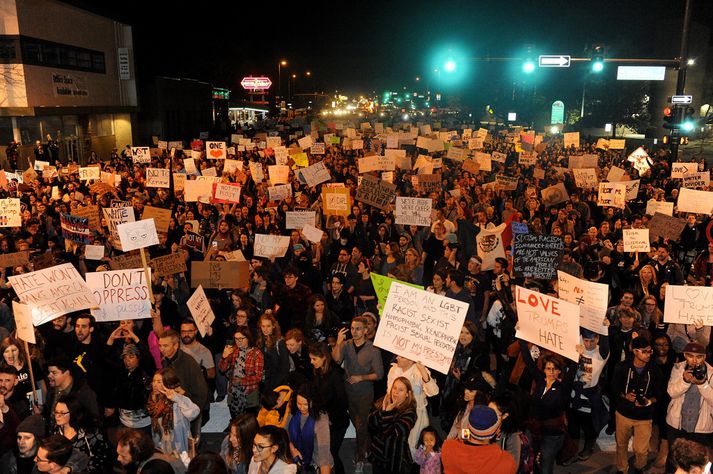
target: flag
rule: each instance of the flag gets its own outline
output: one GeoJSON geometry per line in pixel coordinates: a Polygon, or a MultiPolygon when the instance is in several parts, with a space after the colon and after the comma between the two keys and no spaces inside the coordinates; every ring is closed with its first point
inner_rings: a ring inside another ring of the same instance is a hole
{"type": "Polygon", "coordinates": [[[502,236],[503,232],[508,225],[504,223],[494,228],[488,229],[482,229],[477,236],[477,245],[478,255],[482,260],[481,270],[490,270],[494,268],[495,259],[499,257],[505,258],[505,254],[502,236]]]}

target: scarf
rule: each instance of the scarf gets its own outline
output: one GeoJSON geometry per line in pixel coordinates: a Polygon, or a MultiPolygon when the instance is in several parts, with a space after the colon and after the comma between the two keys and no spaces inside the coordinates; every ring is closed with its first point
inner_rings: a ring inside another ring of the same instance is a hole
{"type": "Polygon", "coordinates": [[[159,428],[162,428],[164,433],[169,433],[173,431],[173,403],[166,397],[162,394],[158,394],[155,397],[150,395],[147,405],[147,410],[151,420],[152,429],[157,433],[159,428]]]}
{"type": "Polygon", "coordinates": [[[303,428],[301,424],[302,413],[298,411],[293,416],[288,426],[289,437],[295,447],[302,454],[303,466],[311,466],[314,449],[315,430],[315,418],[308,416],[303,428]]]}

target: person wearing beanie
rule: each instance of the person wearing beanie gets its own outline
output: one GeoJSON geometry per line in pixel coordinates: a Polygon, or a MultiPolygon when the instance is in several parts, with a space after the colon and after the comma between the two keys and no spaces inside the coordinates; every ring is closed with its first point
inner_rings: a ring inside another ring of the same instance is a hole
{"type": "MultiPolygon", "coordinates": [[[[46,437],[46,426],[44,418],[39,415],[30,415],[18,424],[16,431],[17,435],[10,456],[4,458],[7,462],[2,472],[13,472],[19,474],[30,474],[37,471],[35,470],[35,457],[37,454],[40,441],[46,437]]],[[[89,460],[87,456],[74,447],[65,467],[70,468],[69,472],[81,472],[85,470],[89,460]]]]}
{"type": "MultiPolygon", "coordinates": [[[[668,393],[671,398],[666,417],[667,429],[669,439],[687,439],[708,446],[713,445],[713,386],[713,367],[705,361],[706,355],[706,348],[698,342],[689,342],[684,348],[683,353],[685,360],[674,365],[668,383],[668,393]]],[[[673,442],[668,458],[667,472],[673,472],[674,468],[673,459],[673,442]]]]}
{"type": "Polygon", "coordinates": [[[468,418],[468,428],[461,430],[458,439],[448,439],[443,444],[441,457],[445,474],[475,474],[479,473],[496,474],[515,474],[517,467],[516,463],[512,455],[502,449],[498,444],[494,442],[500,429],[501,420],[497,414],[492,408],[482,405],[474,405],[468,418]]]}
{"type": "Polygon", "coordinates": [[[655,405],[661,398],[664,380],[660,370],[651,360],[652,350],[650,342],[643,336],[637,336],[631,340],[631,345],[633,357],[620,362],[616,365],[612,381],[612,393],[618,397],[615,414],[616,418],[616,465],[618,473],[626,474],[629,470],[628,451],[629,440],[633,437],[633,449],[635,454],[634,473],[642,473],[647,461],[652,429],[652,421],[655,405]]]}

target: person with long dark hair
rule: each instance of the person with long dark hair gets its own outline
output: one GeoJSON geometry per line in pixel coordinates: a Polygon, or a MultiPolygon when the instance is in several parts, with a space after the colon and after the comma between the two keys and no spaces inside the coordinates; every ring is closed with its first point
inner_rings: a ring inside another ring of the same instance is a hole
{"type": "Polygon", "coordinates": [[[252,452],[253,454],[247,474],[295,474],[297,471],[297,466],[290,460],[289,439],[287,432],[283,429],[271,425],[267,425],[259,429],[255,436],[252,446],[252,452]]]}
{"type": "Polygon", "coordinates": [[[259,403],[259,386],[263,372],[263,352],[253,345],[251,331],[246,327],[237,327],[234,334],[233,344],[225,347],[219,365],[219,370],[225,374],[229,381],[228,392],[228,406],[233,419],[247,410],[257,410],[259,403]]]}
{"type": "Polygon", "coordinates": [[[71,395],[60,395],[57,400],[54,409],[55,428],[54,433],[63,436],[71,442],[75,448],[87,455],[89,462],[86,473],[104,473],[109,466],[109,450],[108,445],[99,427],[99,420],[93,419],[75,396],[71,395]]]}
{"type": "Polygon", "coordinates": [[[305,384],[301,386],[293,400],[293,415],[288,425],[288,431],[290,439],[290,447],[293,458],[304,472],[317,472],[321,474],[330,474],[333,460],[330,450],[330,423],[328,414],[316,405],[315,396],[310,386],[305,384]]]}
{"type": "Polygon", "coordinates": [[[220,454],[227,466],[230,474],[246,474],[252,455],[252,441],[260,428],[254,415],[249,413],[243,413],[231,421],[228,428],[229,432],[223,440],[221,447],[220,454]]]}

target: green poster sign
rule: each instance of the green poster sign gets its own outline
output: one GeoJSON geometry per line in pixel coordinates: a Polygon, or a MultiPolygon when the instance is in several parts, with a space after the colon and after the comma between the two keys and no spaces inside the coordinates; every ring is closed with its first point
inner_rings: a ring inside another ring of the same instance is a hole
{"type": "Polygon", "coordinates": [[[374,273],[369,274],[374,287],[378,302],[381,314],[381,309],[385,305],[392,282],[397,282],[415,288],[423,290],[425,287],[414,284],[398,280],[374,273]]]}

